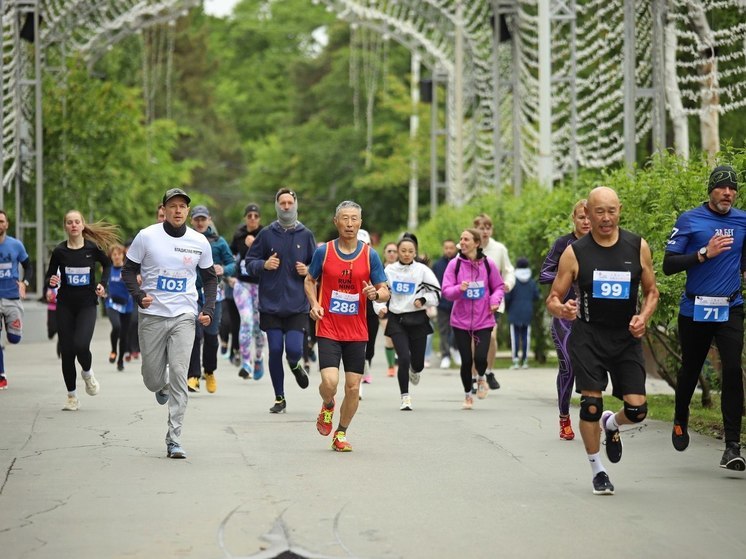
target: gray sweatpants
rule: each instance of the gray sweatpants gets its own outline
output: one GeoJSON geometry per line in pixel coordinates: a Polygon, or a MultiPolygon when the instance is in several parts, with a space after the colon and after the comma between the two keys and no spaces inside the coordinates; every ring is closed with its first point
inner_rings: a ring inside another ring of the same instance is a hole
{"type": "Polygon", "coordinates": [[[171,442],[179,444],[183,420],[188,402],[187,375],[195,332],[195,316],[191,312],[174,317],[161,317],[140,313],[138,326],[141,354],[141,371],[145,385],[152,393],[166,388],[169,392],[168,408],[169,412],[166,444],[171,442]]]}

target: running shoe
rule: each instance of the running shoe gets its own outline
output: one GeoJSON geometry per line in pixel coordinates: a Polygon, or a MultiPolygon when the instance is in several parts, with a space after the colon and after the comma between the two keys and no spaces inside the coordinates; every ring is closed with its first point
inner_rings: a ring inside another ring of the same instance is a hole
{"type": "Polygon", "coordinates": [[[489,388],[486,380],[480,379],[477,383],[477,397],[480,399],[485,399],[489,392],[489,388]]]}
{"type": "Polygon", "coordinates": [[[138,351],[133,351],[131,354],[132,359],[136,359],[135,360],[140,358],[140,352],[138,351]]]}
{"type": "Polygon", "coordinates": [[[571,423],[570,416],[564,418],[560,417],[559,421],[560,425],[560,431],[559,435],[561,439],[569,441],[575,439],[575,434],[572,428],[571,423]]]}
{"type": "Polygon", "coordinates": [[[605,441],[606,455],[611,463],[617,463],[621,460],[622,454],[622,443],[619,430],[617,429],[607,429],[606,424],[609,418],[614,415],[614,412],[608,410],[602,413],[601,424],[605,434],[605,441]]]}
{"type": "Polygon", "coordinates": [[[309,354],[308,354],[310,361],[315,362],[316,362],[317,357],[315,352],[313,348],[309,349],[309,354]]]}
{"type": "Polygon", "coordinates": [[[200,381],[199,377],[189,377],[187,383],[189,393],[190,392],[199,392],[200,390],[200,381]]]}
{"type": "Polygon", "coordinates": [[[337,431],[334,435],[331,446],[332,450],[339,452],[350,452],[353,450],[351,444],[346,440],[346,436],[344,431],[337,431]]]}
{"type": "Polygon", "coordinates": [[[177,443],[172,442],[167,444],[167,457],[173,459],[185,459],[187,456],[183,448],[177,443]]]}
{"type": "Polygon", "coordinates": [[[64,411],[79,411],[79,400],[74,396],[68,396],[65,404],[62,409],[64,411]]]}
{"type": "Polygon", "coordinates": [[[0,390],[6,390],[8,385],[7,380],[4,376],[0,375],[0,390]]]}
{"type": "Polygon", "coordinates": [[[239,354],[235,353],[236,354],[233,354],[230,360],[233,365],[237,367],[241,367],[242,361],[241,357],[239,354]]]}
{"type": "Polygon", "coordinates": [[[410,367],[409,374],[409,380],[412,385],[418,385],[420,381],[421,374],[422,373],[413,371],[410,367]]]}
{"type": "Polygon", "coordinates": [[[331,409],[327,409],[325,405],[323,404],[320,412],[317,418],[316,426],[319,433],[323,436],[327,436],[331,433],[332,429],[332,425],[334,410],[334,401],[331,409]]]}
{"type": "Polygon", "coordinates": [[[441,360],[440,364],[440,368],[443,369],[449,369],[451,365],[451,360],[449,356],[444,356],[441,360]]]}
{"type": "Polygon", "coordinates": [[[389,366],[387,370],[387,376],[390,377],[394,377],[396,373],[395,369],[393,366],[389,366]]]}
{"type": "Polygon", "coordinates": [[[169,393],[168,388],[164,386],[161,390],[155,392],[155,399],[159,405],[164,405],[169,399],[169,393]]]}
{"type": "Polygon", "coordinates": [[[225,346],[222,342],[220,345],[220,355],[221,357],[225,357],[226,356],[228,352],[228,347],[226,343],[225,346]]]}
{"type": "Polygon", "coordinates": [[[528,361],[527,360],[523,360],[523,362],[521,366],[522,369],[528,369],[529,367],[528,361]]]}
{"type": "Polygon", "coordinates": [[[245,380],[250,378],[251,375],[250,374],[246,369],[242,367],[239,371],[238,374],[238,376],[245,380]]]}
{"type": "Polygon", "coordinates": [[[117,363],[117,371],[121,372],[122,371],[124,370],[124,364],[122,362],[118,362],[120,363],[117,363]]]}
{"type": "Polygon", "coordinates": [[[406,396],[401,396],[401,401],[400,410],[403,411],[412,411],[412,407],[411,398],[409,395],[404,395],[406,396]]]}
{"type": "Polygon", "coordinates": [[[366,360],[364,364],[364,367],[362,383],[366,384],[370,384],[372,380],[371,374],[370,373],[370,369],[368,361],[366,360]]]}
{"type": "Polygon", "coordinates": [[[253,373],[253,380],[257,380],[261,379],[264,374],[263,359],[258,357],[254,362],[253,373]]]}
{"type": "Polygon", "coordinates": [[[512,364],[510,368],[513,370],[515,370],[519,369],[519,360],[514,358],[512,362],[512,364]]]}
{"type": "Polygon", "coordinates": [[[675,449],[680,452],[686,450],[689,444],[690,440],[686,423],[675,420],[672,431],[672,443],[675,449]]]}
{"type": "Polygon", "coordinates": [[[473,398],[471,395],[467,395],[464,400],[462,407],[462,409],[467,410],[471,410],[473,407],[473,398]]]}
{"type": "Polygon", "coordinates": [[[598,495],[614,495],[614,487],[605,471],[597,473],[593,480],[593,494],[598,495]]]}
{"type": "Polygon", "coordinates": [[[486,375],[487,382],[490,389],[492,390],[496,390],[500,388],[500,385],[495,376],[493,372],[489,371],[486,375]]]}
{"type": "Polygon", "coordinates": [[[214,373],[205,373],[205,381],[207,392],[212,394],[216,392],[217,388],[217,382],[214,373]]]}
{"type": "Polygon", "coordinates": [[[724,452],[720,463],[720,467],[736,471],[742,471],[746,470],[746,462],[740,454],[740,445],[736,442],[727,442],[725,451],[724,452]]]}
{"type": "Polygon", "coordinates": [[[286,412],[286,401],[284,397],[280,396],[275,399],[273,406],[269,410],[270,413],[277,414],[286,412]]]}
{"type": "Polygon", "coordinates": [[[113,363],[115,362],[117,357],[117,353],[115,352],[111,352],[109,355],[109,363],[113,363]]]}
{"type": "Polygon", "coordinates": [[[86,378],[83,378],[85,385],[86,393],[89,395],[94,396],[98,394],[99,390],[99,384],[95,378],[91,370],[90,376],[86,378]]]}
{"type": "Polygon", "coordinates": [[[124,355],[124,359],[126,362],[130,362],[132,358],[131,353],[127,352],[124,355]]]}
{"type": "Polygon", "coordinates": [[[298,385],[303,389],[307,388],[309,385],[308,373],[300,362],[291,367],[291,371],[294,375],[298,385]]]}

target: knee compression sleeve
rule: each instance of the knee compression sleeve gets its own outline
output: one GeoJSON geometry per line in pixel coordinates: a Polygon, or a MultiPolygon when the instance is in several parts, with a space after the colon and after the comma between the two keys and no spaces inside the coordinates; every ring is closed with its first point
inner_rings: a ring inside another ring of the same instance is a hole
{"type": "Polygon", "coordinates": [[[638,423],[644,420],[646,416],[647,412],[647,403],[643,403],[642,405],[638,406],[631,406],[625,400],[624,405],[624,414],[630,421],[634,423],[638,423]]]}
{"type": "Polygon", "coordinates": [[[603,410],[603,399],[601,398],[589,396],[581,396],[580,407],[580,419],[585,421],[596,422],[600,420],[603,410]]]}

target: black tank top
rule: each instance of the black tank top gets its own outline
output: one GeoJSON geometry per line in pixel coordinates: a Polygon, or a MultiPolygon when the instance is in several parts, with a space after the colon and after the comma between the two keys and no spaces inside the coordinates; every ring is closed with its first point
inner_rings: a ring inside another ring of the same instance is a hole
{"type": "Polygon", "coordinates": [[[585,322],[601,326],[615,328],[627,328],[631,318],[637,311],[638,293],[642,270],[640,258],[641,237],[620,228],[618,242],[610,247],[604,247],[597,244],[590,233],[572,244],[579,266],[577,285],[579,318],[585,322]]]}

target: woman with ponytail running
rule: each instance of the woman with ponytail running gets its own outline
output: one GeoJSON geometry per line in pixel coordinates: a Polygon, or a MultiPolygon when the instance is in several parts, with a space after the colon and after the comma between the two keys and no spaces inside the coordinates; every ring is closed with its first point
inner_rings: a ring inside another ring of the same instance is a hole
{"type": "Polygon", "coordinates": [[[87,225],[79,210],[70,210],[64,216],[64,227],[67,239],[55,247],[51,256],[46,274],[46,283],[49,288],[58,288],[57,299],[57,320],[63,376],[67,390],[67,401],[62,409],[66,411],[78,411],[79,405],[76,389],[77,371],[75,361],[79,363],[87,394],[94,396],[99,393],[99,384],[93,375],[90,345],[96,322],[98,297],[105,297],[111,263],[105,252],[119,241],[117,226],[102,222],[87,225]],[[96,263],[100,264],[102,271],[100,280],[96,282],[96,263]]]}

